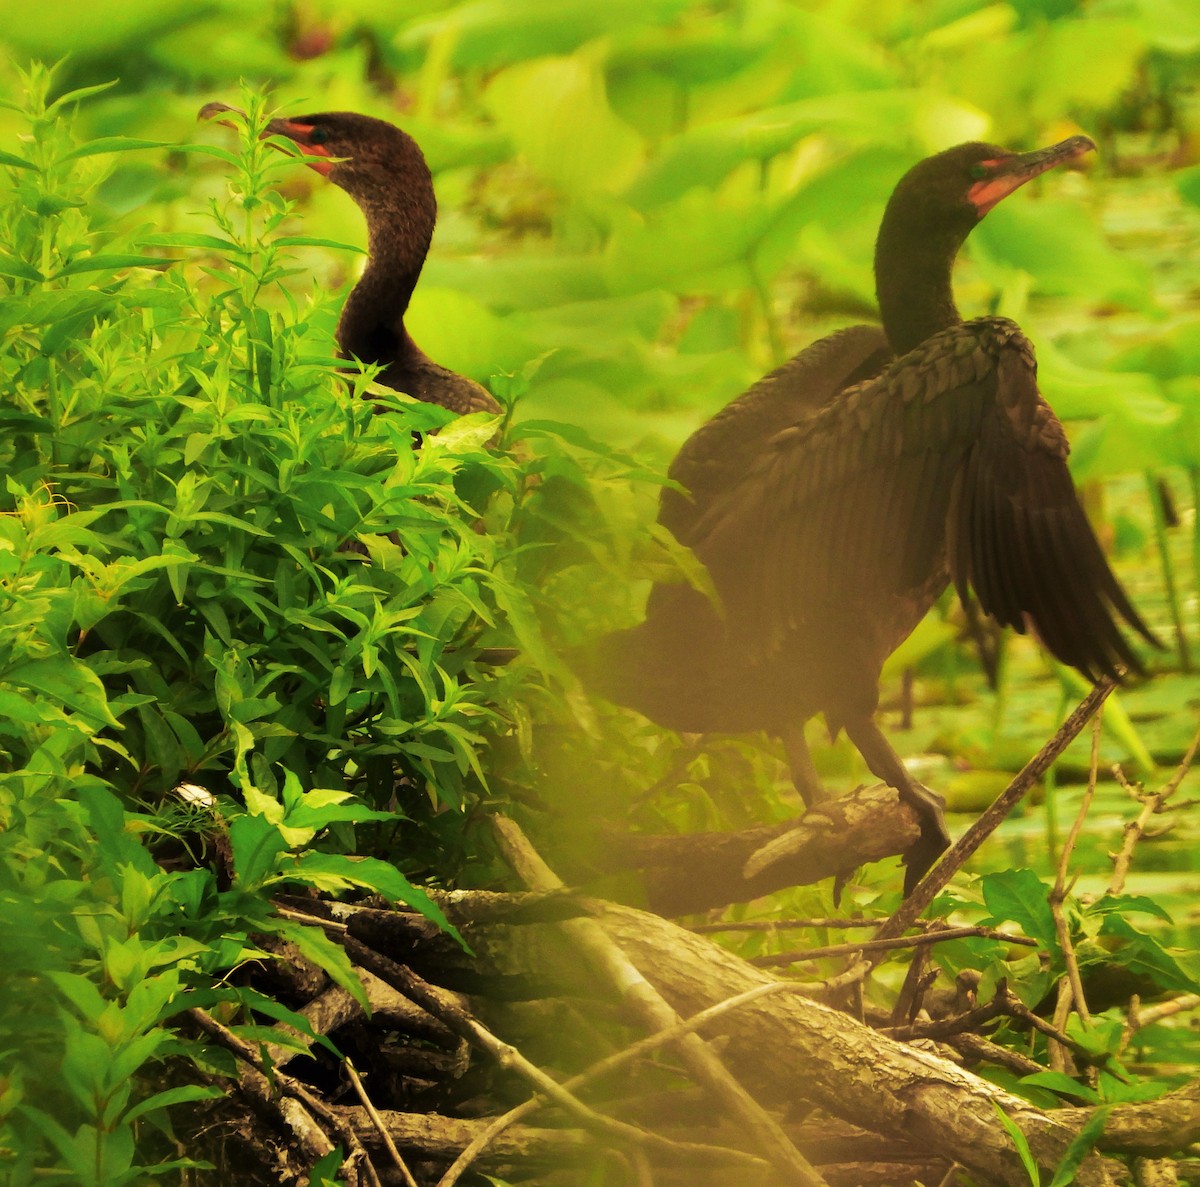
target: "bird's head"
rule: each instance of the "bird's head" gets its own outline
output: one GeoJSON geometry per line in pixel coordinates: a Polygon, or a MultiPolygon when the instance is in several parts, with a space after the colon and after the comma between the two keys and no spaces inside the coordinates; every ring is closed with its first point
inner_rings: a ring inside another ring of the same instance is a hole
{"type": "Polygon", "coordinates": [[[948,233],[960,242],[994,206],[1032,178],[1095,149],[1095,143],[1087,136],[1077,135],[1045,148],[1021,154],[990,144],[970,141],[920,161],[900,180],[890,200],[887,214],[916,233],[939,239],[948,233]]]}
{"type": "Polygon", "coordinates": [[[308,164],[364,205],[375,205],[384,197],[400,188],[433,189],[430,173],[421,150],[412,137],[391,123],[365,115],[347,112],[332,112],[274,119],[267,125],[266,134],[283,137],[295,143],[311,159],[308,164]]]}
{"type": "Polygon", "coordinates": [[[1096,147],[1088,137],[1079,135],[1026,154],[979,142],[962,144],[920,161],[902,177],[888,201],[876,243],[875,260],[876,289],[885,328],[895,353],[904,354],[936,331],[959,319],[951,291],[951,269],[958,251],[974,227],[997,203],[1033,178],[1096,147]]]}

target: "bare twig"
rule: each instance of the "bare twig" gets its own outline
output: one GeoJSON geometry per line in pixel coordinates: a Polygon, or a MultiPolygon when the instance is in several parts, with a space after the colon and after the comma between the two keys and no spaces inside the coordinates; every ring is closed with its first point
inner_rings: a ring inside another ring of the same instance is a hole
{"type": "Polygon", "coordinates": [[[1163,789],[1162,794],[1165,798],[1171,797],[1179,787],[1186,776],[1198,751],[1200,751],[1200,727],[1197,731],[1187,751],[1176,770],[1163,789]]]}
{"type": "Polygon", "coordinates": [[[1119,768],[1114,768],[1114,775],[1131,794],[1142,803],[1142,809],[1136,818],[1125,825],[1121,849],[1114,857],[1114,869],[1109,885],[1109,894],[1118,894],[1123,890],[1137,842],[1147,833],[1151,818],[1162,812],[1167,802],[1178,789],[1191,766],[1200,745],[1200,730],[1198,730],[1176,771],[1160,791],[1153,793],[1141,792],[1131,786],[1119,768]]]}
{"type": "Polygon", "coordinates": [[[1134,995],[1130,1001],[1118,1054],[1123,1055],[1138,1031],[1163,1019],[1181,1013],[1200,1008],[1200,994],[1184,994],[1171,999],[1142,1008],[1138,996],[1134,995]]]}
{"type": "MultiPolygon", "coordinates": [[[[1064,1031],[1070,1015],[1073,998],[1070,982],[1067,978],[1060,978],[1055,989],[1055,1008],[1052,1017],[1052,1024],[1057,1031],[1064,1031]]],[[[1077,1074],[1077,1068],[1067,1047],[1050,1039],[1047,1045],[1048,1064],[1051,1069],[1071,1076],[1077,1074]]]]}
{"type": "Polygon", "coordinates": [[[324,916],[298,910],[276,903],[274,905],[277,914],[283,917],[308,924],[312,926],[317,926],[329,931],[337,933],[343,933],[348,929],[345,923],[330,919],[324,916]]]}
{"type": "Polygon", "coordinates": [[[922,1000],[928,986],[926,975],[930,952],[928,945],[915,948],[899,993],[894,1004],[890,1020],[891,1025],[896,1026],[913,1021],[919,1012],[922,1000]]]}
{"type": "MultiPolygon", "coordinates": [[[[1028,1007],[1004,985],[1007,1009],[1004,1011],[1011,1016],[1024,1022],[1070,1051],[1079,1061],[1088,1065],[1099,1065],[1105,1067],[1114,1074],[1118,1074],[1112,1067],[1112,1058],[1111,1054],[1094,1052],[1071,1039],[1062,1028],[1046,1021],[1028,1007]]],[[[1124,1075],[1117,1078],[1125,1079],[1124,1075]]]]}
{"type": "Polygon", "coordinates": [[[1139,1029],[1179,1013],[1200,1008],[1200,994],[1187,994],[1140,1009],[1138,1015],[1139,1029]]]}
{"type": "MultiPolygon", "coordinates": [[[[771,994],[783,992],[799,992],[801,987],[793,982],[779,981],[759,986],[700,1011],[688,1019],[643,1038],[591,1065],[588,1069],[564,1082],[560,1087],[573,1092],[657,1049],[676,1042],[722,1016],[771,994]]],[[[535,1096],[495,1120],[491,1126],[466,1148],[438,1183],[436,1187],[453,1187],[463,1171],[505,1129],[521,1120],[547,1103],[545,1097],[535,1096]]]]}
{"type": "Polygon", "coordinates": [[[351,1060],[347,1057],[344,1061],[345,1069],[353,1087],[369,1117],[383,1141],[386,1148],[407,1187],[419,1187],[395,1144],[381,1117],[370,1098],[351,1060]]]}
{"type": "MultiPolygon", "coordinates": [[[[493,1058],[499,1066],[523,1077],[586,1128],[606,1135],[612,1140],[621,1144],[647,1147],[665,1154],[677,1151],[682,1145],[647,1131],[596,1112],[567,1091],[514,1047],[500,1040],[462,1007],[449,992],[429,984],[406,967],[375,951],[348,933],[342,943],[352,959],[404,993],[470,1043],[493,1058]]],[[[705,1147],[711,1154],[717,1147],[705,1147]]]]}
{"type": "Polygon", "coordinates": [[[1105,678],[1099,682],[1037,754],[1010,783],[1005,790],[927,874],[891,917],[875,935],[874,939],[885,939],[902,934],[920,916],[950,879],[1041,777],[1099,708],[1116,686],[1112,680],[1105,678]]]}
{"type": "Polygon", "coordinates": [[[945,1037],[945,1042],[970,1060],[989,1062],[1005,1068],[1019,1076],[1038,1074],[1046,1070],[1041,1064],[1028,1057],[974,1033],[965,1032],[945,1037]]]}
{"type": "Polygon", "coordinates": [[[933,1021],[915,1021],[905,1025],[880,1028],[881,1032],[899,1040],[918,1038],[943,1040],[964,1032],[973,1033],[983,1026],[1001,1016],[1010,1015],[1006,985],[1002,981],[990,1002],[955,1015],[933,1021]]]}
{"type": "Polygon", "coordinates": [[[796,929],[823,929],[838,930],[877,926],[878,919],[848,918],[791,918],[776,920],[724,921],[692,925],[687,929],[697,934],[706,934],[743,931],[768,931],[796,929]]]}
{"type": "Polygon", "coordinates": [[[854,962],[841,973],[818,983],[806,983],[801,986],[803,996],[819,1001],[835,1000],[855,986],[860,986],[874,966],[869,960],[861,959],[854,962]]]}
{"type": "Polygon", "coordinates": [[[1081,1061],[1107,1063],[1111,1057],[1107,1055],[1098,1056],[1072,1040],[1058,1027],[1040,1017],[1026,1006],[1009,988],[1006,982],[1001,980],[990,1002],[953,1016],[935,1021],[918,1021],[906,1026],[881,1028],[881,1032],[897,1039],[925,1038],[943,1041],[961,1033],[972,1032],[1001,1016],[1011,1017],[1039,1031],[1077,1055],[1081,1061]]]}
{"type": "MultiPolygon", "coordinates": [[[[1090,1025],[1090,1016],[1064,906],[1067,895],[1074,886],[1074,879],[1068,887],[1068,873],[1072,856],[1095,795],[1103,713],[1102,708],[1093,720],[1089,776],[1080,807],[1060,853],[1055,882],[1048,900],[1066,970],[1066,980],[1060,983],[1054,1020],[1057,1029],[1064,1029],[1072,1007],[1085,1027],[1090,1025]]],[[[1069,1067],[1065,1050],[1052,1042],[1050,1046],[1051,1068],[1072,1074],[1073,1069],[1069,1067]]]]}
{"type": "Polygon", "coordinates": [[[1038,947],[1038,942],[1031,938],[1005,933],[982,927],[965,926],[928,931],[920,935],[871,940],[857,943],[853,942],[811,949],[798,949],[748,959],[748,963],[761,967],[770,967],[860,952],[877,951],[926,946],[949,940],[971,937],[995,938],[1004,942],[1033,947],[1038,947]]]}

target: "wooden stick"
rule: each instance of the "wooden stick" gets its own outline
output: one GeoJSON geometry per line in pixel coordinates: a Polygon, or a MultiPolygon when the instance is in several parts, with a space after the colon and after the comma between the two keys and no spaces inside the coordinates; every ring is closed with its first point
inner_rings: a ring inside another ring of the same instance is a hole
{"type": "Polygon", "coordinates": [[[800,949],[764,956],[750,958],[748,963],[760,967],[770,967],[859,952],[892,950],[900,948],[926,946],[949,940],[972,937],[994,938],[1009,943],[1037,948],[1038,941],[1029,937],[1007,934],[983,927],[963,926],[928,931],[920,935],[861,941],[804,950],[800,949]]]}
{"type": "MultiPolygon", "coordinates": [[[[1084,1027],[1090,1027],[1091,1018],[1086,1001],[1080,972],[1064,908],[1065,900],[1074,883],[1067,885],[1068,870],[1078,839],[1094,798],[1096,786],[1103,714],[1103,710],[1094,718],[1088,783],[1079,810],[1069,832],[1060,854],[1055,883],[1048,899],[1067,973],[1067,983],[1070,993],[1066,1006],[1068,1011],[1072,1004],[1084,1027]]],[[[1056,1024],[1065,1029],[1066,1017],[1058,1017],[1056,1012],[1056,1024]]]]}
{"type": "MultiPolygon", "coordinates": [[[[690,1033],[681,1040],[678,1049],[691,1071],[757,1138],[765,1156],[780,1174],[780,1182],[806,1187],[825,1187],[825,1181],[789,1140],[780,1126],[753,1100],[699,1036],[690,1033]]],[[[657,1032],[680,1024],[678,1016],[594,920],[580,919],[557,924],[579,945],[591,963],[607,977],[648,1027],[657,1032]]],[[[507,861],[533,890],[557,890],[562,884],[540,857],[514,821],[500,816],[492,818],[493,827],[507,861]]]]}
{"type": "Polygon", "coordinates": [[[949,881],[1049,768],[1116,687],[1115,681],[1105,678],[1098,683],[1033,759],[1018,773],[1005,790],[927,874],[873,938],[885,939],[900,935],[912,925],[949,881]]]}
{"type": "Polygon", "coordinates": [[[380,1115],[367,1093],[355,1067],[350,1059],[346,1058],[343,1064],[353,1087],[374,1126],[380,1135],[389,1154],[401,1175],[406,1187],[419,1187],[395,1144],[380,1115]]]}

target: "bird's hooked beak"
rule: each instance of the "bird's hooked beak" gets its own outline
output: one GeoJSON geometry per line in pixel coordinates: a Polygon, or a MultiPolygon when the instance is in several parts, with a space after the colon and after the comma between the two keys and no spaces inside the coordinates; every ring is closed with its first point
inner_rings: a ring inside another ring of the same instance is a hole
{"type": "Polygon", "coordinates": [[[1061,164],[1071,161],[1096,148],[1095,143],[1085,135],[1076,135],[1046,148],[980,162],[975,168],[982,171],[980,178],[969,188],[967,196],[981,218],[999,202],[1029,180],[1061,164]]]}
{"type": "MultiPolygon", "coordinates": [[[[310,143],[314,125],[281,118],[270,121],[262,133],[263,140],[273,136],[282,136],[292,141],[302,148],[307,157],[328,158],[324,160],[310,160],[306,162],[311,168],[327,177],[336,162],[327,146],[310,143]]],[[[216,119],[227,126],[237,127],[231,120],[218,118],[226,112],[245,117],[245,113],[239,109],[220,102],[212,102],[205,105],[198,114],[199,119],[216,119]]]]}

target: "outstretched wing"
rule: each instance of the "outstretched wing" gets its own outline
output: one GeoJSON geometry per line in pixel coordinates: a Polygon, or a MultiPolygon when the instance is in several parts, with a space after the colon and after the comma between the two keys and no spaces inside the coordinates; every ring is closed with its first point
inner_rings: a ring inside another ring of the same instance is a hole
{"type": "Polygon", "coordinates": [[[773,436],[738,482],[695,523],[690,542],[707,567],[750,656],[774,652],[795,632],[848,629],[857,620],[890,650],[889,625],[932,597],[945,574],[948,549],[961,592],[972,585],[986,610],[1021,630],[1031,622],[1053,653],[1091,676],[1137,662],[1114,620],[1114,610],[1151,638],[1109,570],[1076,497],[1066,465],[1066,442],[1059,424],[1037,392],[1032,349],[1014,324],[1003,319],[980,319],[943,330],[866,383],[859,384],[773,436]]]}
{"type": "Polygon", "coordinates": [[[1155,646],[1157,641],[1132,605],[1111,570],[1081,506],[1067,466],[1068,444],[1060,422],[1038,391],[1032,351],[1009,346],[998,357],[996,399],[984,415],[978,435],[957,478],[948,521],[949,563],[958,591],[965,601],[970,586],[987,614],[1021,632],[1031,626],[1053,655],[1093,679],[1117,676],[1121,666],[1140,672],[1142,666],[1119,627],[1121,617],[1155,646]]]}

